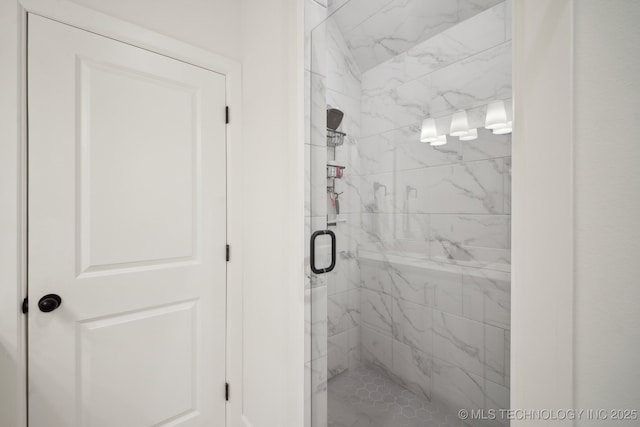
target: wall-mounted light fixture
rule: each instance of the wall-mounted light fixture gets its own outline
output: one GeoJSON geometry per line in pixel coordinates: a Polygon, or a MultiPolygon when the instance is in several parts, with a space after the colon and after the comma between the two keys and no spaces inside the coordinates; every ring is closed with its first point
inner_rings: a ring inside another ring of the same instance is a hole
{"type": "MultiPolygon", "coordinates": [[[[512,132],[513,124],[508,118],[503,99],[490,102],[487,106],[485,121],[485,128],[491,130],[493,134],[500,135],[508,134],[512,132]]],[[[468,112],[464,110],[459,110],[452,115],[449,128],[449,136],[458,137],[460,141],[470,141],[478,139],[478,128],[469,128],[468,112]]],[[[423,120],[421,130],[420,141],[435,146],[447,144],[447,135],[438,135],[435,119],[430,117],[423,120]]],[[[476,124],[475,110],[472,110],[473,124],[476,124]]]]}
{"type": "Polygon", "coordinates": [[[458,138],[462,141],[467,141],[476,140],[478,137],[478,132],[477,128],[473,128],[475,129],[471,129],[466,133],[458,138]]]}
{"type": "Polygon", "coordinates": [[[430,143],[431,146],[439,146],[447,144],[447,138],[446,134],[445,134],[438,136],[435,141],[431,142],[430,143]]]}
{"type": "Polygon", "coordinates": [[[455,137],[459,137],[463,136],[467,134],[469,130],[468,120],[466,111],[460,110],[454,114],[451,121],[450,130],[450,135],[455,137]]]}
{"type": "Polygon", "coordinates": [[[508,121],[508,122],[501,126],[493,129],[493,133],[499,135],[512,133],[512,121],[508,121]]]}
{"type": "Polygon", "coordinates": [[[507,120],[506,112],[503,100],[492,101],[488,106],[487,109],[485,124],[485,128],[492,130],[498,128],[505,127],[507,120]]]}
{"type": "Polygon", "coordinates": [[[436,141],[438,137],[437,132],[435,120],[431,118],[428,118],[423,120],[422,124],[420,141],[426,143],[432,143],[436,141]]]}

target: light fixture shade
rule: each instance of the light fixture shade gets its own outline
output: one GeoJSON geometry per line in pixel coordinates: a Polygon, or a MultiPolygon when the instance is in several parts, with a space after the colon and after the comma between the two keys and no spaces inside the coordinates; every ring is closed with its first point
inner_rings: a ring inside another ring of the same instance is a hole
{"type": "Polygon", "coordinates": [[[508,134],[512,132],[512,121],[508,121],[507,123],[501,126],[497,127],[493,129],[493,133],[496,134],[500,135],[504,134],[508,134]]]}
{"type": "Polygon", "coordinates": [[[431,118],[423,119],[422,125],[420,141],[423,142],[427,142],[432,143],[438,138],[435,120],[431,118]]]}
{"type": "Polygon", "coordinates": [[[487,108],[485,127],[492,130],[499,127],[503,127],[507,123],[507,119],[506,112],[504,103],[501,99],[490,103],[487,108]]]}
{"type": "Polygon", "coordinates": [[[470,129],[467,133],[459,137],[459,138],[461,141],[465,141],[476,140],[478,137],[478,131],[475,127],[474,129],[470,129]]]}
{"type": "Polygon", "coordinates": [[[430,145],[434,146],[438,146],[447,144],[447,138],[446,134],[444,134],[439,136],[432,142],[430,142],[430,145]]]}
{"type": "Polygon", "coordinates": [[[465,110],[462,110],[455,113],[452,118],[451,122],[450,131],[451,136],[459,137],[465,135],[469,130],[467,114],[465,110]]]}

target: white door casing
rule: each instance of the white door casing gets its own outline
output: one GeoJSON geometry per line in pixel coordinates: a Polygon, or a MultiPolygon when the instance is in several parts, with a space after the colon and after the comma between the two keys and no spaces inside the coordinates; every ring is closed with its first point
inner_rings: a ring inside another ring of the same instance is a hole
{"type": "Polygon", "coordinates": [[[31,426],[126,426],[163,425],[187,426],[224,425],[226,282],[225,246],[226,236],[225,79],[223,75],[34,15],[29,16],[28,50],[29,151],[28,156],[28,278],[31,307],[29,311],[29,418],[31,426]],[[51,292],[61,296],[62,306],[47,314],[38,310],[38,299],[51,292]]]}

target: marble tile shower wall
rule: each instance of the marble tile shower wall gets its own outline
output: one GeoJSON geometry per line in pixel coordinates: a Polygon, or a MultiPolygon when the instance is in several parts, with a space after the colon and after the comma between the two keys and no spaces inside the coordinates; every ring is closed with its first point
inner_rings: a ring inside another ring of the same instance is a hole
{"type": "MultiPolygon", "coordinates": [[[[341,217],[348,221],[337,226],[339,260],[337,270],[330,275],[310,277],[308,252],[305,284],[307,345],[307,426],[327,426],[327,378],[362,361],[380,367],[416,392],[455,407],[480,408],[508,408],[509,361],[510,245],[510,137],[481,132],[479,140],[465,143],[453,141],[438,150],[419,142],[419,123],[425,115],[435,116],[442,131],[448,124],[449,113],[461,108],[468,109],[472,126],[480,126],[488,100],[511,98],[510,51],[509,1],[502,3],[490,0],[458,0],[468,6],[461,22],[360,75],[357,58],[335,20],[325,18],[341,6],[373,7],[391,1],[305,0],[306,49],[305,70],[307,97],[305,121],[306,189],[305,211],[307,239],[312,231],[325,228],[328,210],[326,194],[326,104],[345,110],[343,130],[349,134],[346,144],[337,151],[337,160],[348,167],[337,191],[343,191],[341,217]],[[498,5],[478,14],[490,4],[498,5]]],[[[326,246],[318,257],[327,259],[326,246]]]]}
{"type": "Polygon", "coordinates": [[[329,11],[340,9],[340,13],[336,14],[336,19],[345,39],[357,62],[363,72],[407,50],[415,45],[436,35],[482,11],[501,2],[500,0],[333,0],[329,2],[329,11]]]}
{"type": "MultiPolygon", "coordinates": [[[[345,113],[340,129],[347,134],[343,146],[328,149],[327,158],[333,159],[342,165],[346,166],[344,178],[335,181],[335,191],[340,193],[340,211],[338,218],[346,222],[339,222],[333,227],[337,240],[337,260],[336,269],[327,275],[328,299],[327,303],[328,351],[328,379],[347,369],[354,369],[359,365],[360,335],[359,328],[360,306],[360,278],[357,254],[357,236],[360,229],[360,219],[358,215],[352,215],[360,209],[351,196],[352,190],[360,184],[357,176],[359,165],[358,140],[360,133],[361,101],[361,73],[334,20],[331,16],[321,29],[325,31],[326,49],[326,104],[345,113]]],[[[327,207],[330,219],[335,216],[335,209],[330,203],[327,207]]]]}
{"type": "MultiPolygon", "coordinates": [[[[332,159],[347,167],[344,180],[336,180],[336,191],[346,193],[360,184],[351,173],[358,170],[359,157],[357,149],[357,140],[360,133],[360,105],[361,91],[360,72],[333,20],[327,18],[327,4],[316,0],[306,0],[305,5],[305,78],[307,91],[305,122],[306,195],[305,208],[307,241],[312,231],[327,228],[327,216],[335,216],[334,207],[328,202],[326,170],[327,160],[332,159]],[[344,145],[334,149],[327,149],[326,130],[326,105],[341,109],[345,114],[340,130],[347,134],[344,145]]],[[[351,216],[352,205],[346,197],[342,197],[340,218],[348,220],[332,228],[337,237],[337,266],[332,273],[312,276],[309,265],[309,253],[306,254],[305,310],[306,314],[306,376],[308,395],[306,401],[306,426],[323,427],[327,425],[327,382],[329,378],[345,370],[359,366],[359,319],[360,283],[355,236],[360,229],[359,216],[351,216]]],[[[319,243],[316,247],[318,265],[328,265],[328,246],[319,243]]]]}
{"type": "Polygon", "coordinates": [[[459,109],[469,109],[471,126],[480,126],[485,106],[491,99],[511,99],[511,47],[508,21],[510,3],[496,5],[438,34],[362,74],[359,185],[351,197],[357,196],[360,210],[361,232],[357,238],[361,282],[360,319],[360,361],[381,368],[417,393],[457,408],[508,408],[510,303],[510,199],[511,136],[495,135],[482,128],[477,141],[462,142],[450,137],[448,145],[433,147],[419,142],[420,124],[424,116],[440,117],[438,124],[445,133],[450,114],[459,109]]]}

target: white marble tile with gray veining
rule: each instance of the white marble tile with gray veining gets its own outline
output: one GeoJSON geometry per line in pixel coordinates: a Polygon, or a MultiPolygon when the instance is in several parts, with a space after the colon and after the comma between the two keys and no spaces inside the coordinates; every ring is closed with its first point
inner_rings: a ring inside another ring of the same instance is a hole
{"type": "Polygon", "coordinates": [[[512,157],[504,158],[503,173],[503,188],[504,194],[503,209],[506,214],[511,214],[512,192],[512,178],[511,180],[512,172],[512,157]]]}
{"type": "Polygon", "coordinates": [[[315,146],[326,147],[327,145],[326,136],[327,112],[326,114],[327,96],[327,92],[325,84],[325,78],[315,73],[311,73],[310,82],[310,143],[315,146]]]}
{"type": "Polygon", "coordinates": [[[362,97],[362,131],[361,136],[369,136],[421,122],[423,118],[430,114],[431,82],[431,75],[427,75],[393,88],[386,87],[369,89],[363,88],[362,97]]]}
{"type": "Polygon", "coordinates": [[[344,35],[362,71],[368,70],[378,64],[406,51],[417,44],[454,25],[458,22],[457,4],[448,0],[393,0],[374,15],[344,35]]]}
{"type": "Polygon", "coordinates": [[[352,30],[368,18],[375,14],[392,0],[349,0],[345,2],[341,0],[332,0],[343,3],[339,8],[335,6],[330,6],[332,16],[336,21],[342,33],[345,34],[352,30]]]}
{"type": "Polygon", "coordinates": [[[425,272],[427,283],[427,289],[432,289],[433,293],[433,307],[443,312],[459,315],[463,314],[463,284],[462,269],[453,265],[442,264],[438,266],[438,269],[434,268],[425,272]]]}
{"type": "Polygon", "coordinates": [[[458,0],[459,15],[459,19],[462,20],[468,19],[473,16],[504,1],[505,0],[458,0]]]}
{"type": "Polygon", "coordinates": [[[363,324],[360,326],[361,334],[361,360],[364,364],[376,367],[387,373],[392,372],[392,339],[389,335],[385,335],[363,324]]]}
{"type": "MultiPolygon", "coordinates": [[[[361,357],[360,332],[360,326],[352,328],[348,331],[349,341],[348,367],[351,370],[357,369],[360,365],[361,361],[361,357]]],[[[357,304],[359,308],[359,295],[357,304]]]]}
{"type": "Polygon", "coordinates": [[[427,275],[424,270],[407,266],[394,265],[393,263],[387,263],[385,270],[388,271],[392,289],[392,295],[395,299],[409,302],[421,305],[425,305],[429,304],[427,293],[427,288],[429,284],[427,275]]]}
{"type": "Polygon", "coordinates": [[[329,18],[327,24],[327,87],[348,96],[359,99],[361,95],[361,73],[350,51],[345,42],[342,34],[333,18],[329,18]]]}
{"type": "Polygon", "coordinates": [[[393,328],[392,332],[394,340],[420,351],[428,355],[433,355],[433,309],[423,305],[417,304],[400,299],[394,297],[393,304],[393,328]]]}
{"type": "Polygon", "coordinates": [[[383,271],[379,262],[375,261],[363,260],[360,265],[361,273],[362,288],[377,292],[384,293],[391,296],[391,286],[383,275],[383,271]]]}
{"type": "MultiPolygon", "coordinates": [[[[344,112],[343,121],[338,129],[350,136],[358,137],[361,132],[361,105],[360,100],[343,94],[332,89],[326,89],[326,108],[337,108],[344,112]]],[[[326,119],[324,123],[326,127],[326,119]]]]}
{"type": "Polygon", "coordinates": [[[509,385],[506,381],[507,376],[505,360],[505,335],[506,331],[504,329],[488,325],[484,325],[485,331],[484,330],[485,339],[485,370],[484,377],[489,380],[501,385],[509,385]]]}
{"type": "MultiPolygon", "coordinates": [[[[503,164],[502,159],[492,159],[484,161],[402,171],[398,171],[395,175],[396,194],[402,195],[408,188],[412,189],[411,197],[407,199],[406,208],[401,198],[397,202],[400,206],[402,212],[415,213],[453,213],[482,214],[489,213],[498,214],[503,212],[503,176],[503,164]]],[[[391,206],[388,202],[385,206],[391,206]]],[[[372,206],[379,209],[377,205],[372,206]]]]}
{"type": "Polygon", "coordinates": [[[511,43],[507,42],[498,46],[441,69],[431,74],[431,97],[430,110],[432,115],[437,116],[485,104],[495,99],[511,99],[511,43]]]}
{"type": "Polygon", "coordinates": [[[351,0],[327,0],[327,11],[328,15],[331,15],[348,2],[351,0]]]}
{"type": "Polygon", "coordinates": [[[509,237],[510,215],[467,215],[431,214],[431,237],[435,244],[451,250],[451,252],[462,252],[461,257],[472,257],[473,253],[466,248],[471,247],[479,247],[503,249],[508,249],[510,245],[509,237]]]}
{"type": "Polygon", "coordinates": [[[432,399],[450,407],[458,409],[463,408],[468,410],[479,409],[483,409],[485,401],[484,380],[481,376],[475,375],[452,363],[435,357],[432,362],[432,399]]]}
{"type": "Polygon", "coordinates": [[[327,294],[326,287],[317,287],[311,289],[310,295],[311,299],[310,304],[310,325],[311,335],[310,350],[311,360],[313,360],[326,356],[327,352],[327,343],[328,333],[327,324],[328,320],[327,303],[327,294]]]}
{"type": "Polygon", "coordinates": [[[506,415],[505,410],[510,408],[510,394],[509,387],[495,383],[489,380],[485,380],[485,384],[484,388],[485,392],[485,410],[488,414],[491,409],[496,415],[496,419],[491,421],[486,425],[490,427],[507,427],[510,425],[510,421],[506,415]]]}
{"type": "Polygon", "coordinates": [[[327,362],[328,376],[327,374],[329,380],[336,375],[348,369],[349,338],[348,331],[328,337],[328,358],[327,362]]]}
{"type": "Polygon", "coordinates": [[[309,204],[309,212],[312,217],[326,217],[327,213],[327,198],[326,193],[327,177],[327,153],[324,147],[315,145],[307,146],[309,151],[309,185],[310,189],[309,204]]]}
{"type": "Polygon", "coordinates": [[[411,345],[407,345],[397,341],[393,341],[393,366],[392,370],[394,378],[398,378],[399,382],[418,395],[430,401],[431,397],[432,379],[431,381],[432,370],[431,365],[432,359],[428,354],[423,352],[411,345]]]}
{"type": "Polygon", "coordinates": [[[505,41],[505,35],[504,4],[500,3],[460,23],[409,49],[405,54],[404,60],[406,64],[405,72],[408,79],[413,79],[435,71],[439,69],[498,45],[505,41]]]}
{"type": "Polygon", "coordinates": [[[397,141],[397,136],[390,132],[378,134],[373,136],[359,139],[360,167],[362,174],[372,174],[390,172],[395,171],[395,153],[397,141]]]}
{"type": "MultiPolygon", "coordinates": [[[[478,129],[478,139],[473,141],[461,141],[455,137],[448,137],[448,144],[440,146],[433,146],[419,141],[420,125],[414,125],[379,134],[365,139],[362,144],[364,148],[368,141],[376,142],[382,140],[394,148],[393,152],[395,161],[392,170],[399,171],[467,162],[481,160],[511,156],[511,135],[495,135],[485,129],[478,129]]],[[[384,164],[385,160],[380,160],[378,164],[384,164]]]]}
{"type": "Polygon", "coordinates": [[[510,329],[510,273],[484,269],[464,267],[463,286],[464,315],[469,318],[491,325],[506,329],[510,329]]]}
{"type": "Polygon", "coordinates": [[[367,175],[360,178],[360,194],[364,212],[377,213],[392,213],[396,212],[398,207],[396,201],[395,172],[387,173],[367,175]]]}
{"type": "Polygon", "coordinates": [[[427,189],[428,193],[427,206],[421,206],[429,213],[465,213],[469,214],[478,213],[483,214],[487,213],[494,214],[503,213],[503,180],[504,164],[502,159],[491,159],[480,161],[427,169],[425,178],[427,183],[427,189]]]}
{"type": "Polygon", "coordinates": [[[349,300],[349,292],[340,292],[340,293],[329,295],[327,303],[327,323],[328,335],[329,337],[346,332],[351,325],[349,314],[349,306],[348,308],[349,300]]]}
{"type": "Polygon", "coordinates": [[[362,224],[363,238],[360,243],[359,249],[379,251],[384,257],[385,251],[393,250],[397,243],[395,232],[396,222],[398,218],[398,214],[362,213],[362,224]]]}
{"type": "Polygon", "coordinates": [[[392,329],[392,296],[362,288],[360,293],[361,297],[361,325],[374,329],[390,337],[392,329]]]}
{"type": "Polygon", "coordinates": [[[305,364],[305,368],[309,371],[311,387],[310,391],[311,405],[311,421],[312,427],[327,427],[327,372],[327,357],[324,356],[305,364]]]}
{"type": "MultiPolygon", "coordinates": [[[[345,251],[339,251],[337,254],[337,259],[335,269],[329,275],[328,286],[330,295],[336,293],[343,292],[358,288],[360,285],[360,269],[356,253],[349,250],[345,251]]],[[[338,243],[345,238],[339,232],[336,235],[338,243]]]]}
{"type": "Polygon", "coordinates": [[[449,361],[451,363],[462,368],[466,371],[482,377],[484,376],[484,324],[462,317],[448,313],[438,311],[434,311],[433,322],[433,341],[434,355],[438,358],[449,361]]]}
{"type": "Polygon", "coordinates": [[[407,190],[407,196],[403,205],[403,212],[396,214],[396,231],[395,235],[396,239],[396,250],[401,253],[414,258],[425,258],[429,256],[430,250],[430,216],[427,214],[416,214],[407,212],[412,201],[414,191],[410,186],[407,190]]]}

